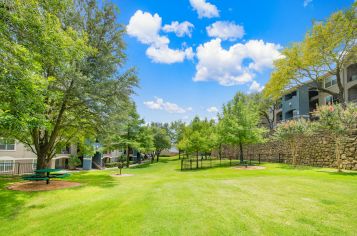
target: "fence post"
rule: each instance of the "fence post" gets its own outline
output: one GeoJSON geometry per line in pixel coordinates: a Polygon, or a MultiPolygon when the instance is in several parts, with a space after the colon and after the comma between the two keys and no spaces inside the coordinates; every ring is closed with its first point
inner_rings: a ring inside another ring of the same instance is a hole
{"type": "Polygon", "coordinates": [[[261,163],[261,154],[258,154],[259,164],[261,163]]]}
{"type": "Polygon", "coordinates": [[[190,168],[192,171],[192,159],[190,159],[190,168]]]}
{"type": "Polygon", "coordinates": [[[183,169],[183,159],[181,159],[181,172],[183,169]]]}

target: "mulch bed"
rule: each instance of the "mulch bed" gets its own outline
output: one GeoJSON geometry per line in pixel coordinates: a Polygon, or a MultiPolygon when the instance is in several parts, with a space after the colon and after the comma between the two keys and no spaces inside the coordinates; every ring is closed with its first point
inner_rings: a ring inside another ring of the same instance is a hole
{"type": "Polygon", "coordinates": [[[244,170],[262,170],[267,168],[263,166],[246,166],[248,167],[244,166],[237,166],[239,167],[234,167],[235,169],[244,170]]]}
{"type": "Polygon", "coordinates": [[[122,175],[118,174],[114,174],[110,176],[115,177],[129,177],[134,175],[132,174],[120,174],[122,175]]]}
{"type": "Polygon", "coordinates": [[[46,184],[46,181],[38,181],[18,182],[13,184],[8,187],[8,189],[12,190],[29,192],[34,191],[46,191],[53,190],[62,189],[80,186],[81,184],[76,182],[62,181],[57,181],[51,180],[50,184],[46,184]]]}

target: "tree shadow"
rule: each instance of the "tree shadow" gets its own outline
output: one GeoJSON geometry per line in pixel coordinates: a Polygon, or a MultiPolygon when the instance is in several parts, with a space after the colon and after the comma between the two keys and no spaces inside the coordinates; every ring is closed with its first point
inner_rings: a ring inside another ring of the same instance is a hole
{"type": "MultiPolygon", "coordinates": [[[[72,175],[66,180],[71,181],[82,183],[82,185],[78,187],[79,188],[87,186],[92,186],[104,188],[108,188],[113,187],[117,185],[117,181],[111,176],[111,172],[107,171],[88,171],[84,172],[79,172],[72,175]]],[[[76,188],[72,188],[75,189],[77,189],[76,188]]]]}
{"type": "Polygon", "coordinates": [[[340,172],[336,171],[338,170],[334,171],[325,171],[321,170],[316,172],[326,173],[331,175],[342,176],[353,176],[357,177],[357,171],[353,172],[353,171],[344,172],[346,171],[340,172]]]}
{"type": "Polygon", "coordinates": [[[8,185],[17,182],[21,180],[19,177],[13,177],[9,176],[11,177],[0,177],[0,206],[1,212],[0,217],[0,221],[7,221],[15,219],[30,199],[38,193],[32,192],[28,192],[16,191],[7,189],[8,185]]]}

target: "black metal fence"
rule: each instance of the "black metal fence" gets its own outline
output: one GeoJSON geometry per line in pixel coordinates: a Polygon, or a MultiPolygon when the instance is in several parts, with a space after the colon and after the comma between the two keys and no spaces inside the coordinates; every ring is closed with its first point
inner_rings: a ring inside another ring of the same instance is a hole
{"type": "Polygon", "coordinates": [[[16,175],[33,174],[36,169],[36,163],[32,162],[21,162],[7,161],[4,161],[0,162],[0,175],[16,175]]]}
{"type": "Polygon", "coordinates": [[[217,167],[223,166],[246,165],[256,165],[262,162],[284,163],[286,159],[286,155],[281,153],[277,155],[272,157],[271,154],[265,154],[251,154],[245,155],[246,159],[242,162],[238,159],[232,158],[228,158],[198,157],[200,158],[194,157],[186,157],[181,159],[181,170],[186,170],[201,169],[217,167]]]}

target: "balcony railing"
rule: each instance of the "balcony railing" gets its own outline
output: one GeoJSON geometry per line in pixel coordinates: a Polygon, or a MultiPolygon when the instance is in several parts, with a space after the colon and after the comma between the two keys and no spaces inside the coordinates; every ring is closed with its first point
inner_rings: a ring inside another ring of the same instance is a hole
{"type": "Polygon", "coordinates": [[[353,102],[357,102],[357,94],[351,94],[350,96],[349,94],[348,101],[353,102]]]}

